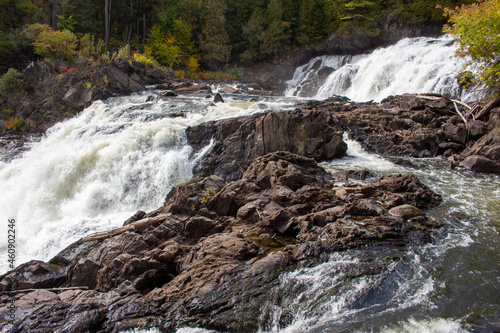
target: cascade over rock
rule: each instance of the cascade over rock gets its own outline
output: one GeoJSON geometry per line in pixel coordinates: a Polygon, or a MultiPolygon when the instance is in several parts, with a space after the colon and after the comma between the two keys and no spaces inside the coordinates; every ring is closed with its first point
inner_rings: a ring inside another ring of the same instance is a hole
{"type": "MultiPolygon", "coordinates": [[[[236,332],[258,330],[261,307],[271,301],[280,302],[270,290],[279,285],[279,275],[293,268],[324,262],[333,251],[350,251],[360,259],[360,263],[343,272],[347,278],[379,273],[388,270],[391,262],[398,259],[401,245],[430,241],[429,232],[442,224],[430,220],[419,210],[436,206],[442,199],[412,175],[390,175],[364,185],[347,181],[343,186],[334,186],[335,175],[318,166],[314,159],[279,150],[254,159],[239,180],[227,182],[216,176],[195,179],[177,186],[167,195],[164,206],[145,215],[154,216],[160,213],[172,213],[173,217],[159,224],[90,243],[76,242],[53,259],[51,268],[40,262],[29,263],[0,277],[0,286],[4,291],[11,287],[12,276],[16,275],[20,286],[33,286],[34,281],[43,281],[44,288],[65,287],[75,288],[14,295],[19,311],[14,324],[0,323],[0,327],[14,332],[40,329],[49,325],[57,332],[74,331],[116,332],[137,327],[156,327],[169,332],[186,325],[236,332]],[[412,207],[412,213],[400,213],[404,207],[412,207]],[[36,322],[27,319],[36,316],[36,322]]],[[[4,302],[0,307],[1,316],[8,310],[4,302]]],[[[289,290],[282,296],[293,297],[295,291],[289,290]]]]}

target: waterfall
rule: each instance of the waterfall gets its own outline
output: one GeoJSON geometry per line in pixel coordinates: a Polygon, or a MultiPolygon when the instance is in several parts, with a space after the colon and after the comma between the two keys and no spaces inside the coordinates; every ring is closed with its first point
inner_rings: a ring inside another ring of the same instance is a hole
{"type": "MultiPolygon", "coordinates": [[[[166,195],[172,187],[191,178],[196,156],[191,156],[192,150],[186,142],[184,128],[206,121],[250,114],[268,109],[286,109],[295,107],[295,102],[288,99],[261,99],[257,101],[243,98],[226,98],[226,103],[213,104],[210,99],[186,97],[172,98],[162,98],[159,91],[96,102],[78,116],[51,128],[39,142],[33,142],[31,148],[15,158],[0,158],[0,217],[3,235],[7,235],[7,220],[16,219],[16,266],[31,259],[48,260],[64,248],[87,234],[117,227],[138,210],[151,211],[161,206],[166,195]]],[[[7,271],[7,236],[0,239],[0,273],[7,271]]]]}
{"type": "Polygon", "coordinates": [[[377,49],[370,54],[351,56],[323,56],[312,59],[309,63],[297,68],[292,79],[287,82],[288,87],[285,93],[288,96],[296,96],[311,97],[317,99],[325,99],[335,95],[346,96],[352,100],[361,102],[370,100],[379,101],[388,96],[406,93],[433,93],[448,94],[466,101],[477,98],[473,90],[462,91],[458,85],[456,76],[464,70],[464,62],[454,57],[456,47],[453,39],[447,35],[440,38],[407,38],[390,47],[377,49]]]}

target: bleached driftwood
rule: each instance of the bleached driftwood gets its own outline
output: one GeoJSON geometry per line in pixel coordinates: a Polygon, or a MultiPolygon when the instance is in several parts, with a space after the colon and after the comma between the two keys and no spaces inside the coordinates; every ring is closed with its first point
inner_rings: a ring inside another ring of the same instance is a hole
{"type": "Polygon", "coordinates": [[[158,216],[142,219],[137,221],[119,228],[114,229],[102,232],[95,233],[84,237],[82,239],[83,242],[87,242],[109,238],[123,233],[127,231],[133,231],[137,229],[149,226],[156,223],[161,222],[165,220],[171,216],[171,214],[163,214],[158,216]]]}
{"type": "Polygon", "coordinates": [[[467,120],[458,107],[457,103],[464,104],[460,102],[455,100],[452,100],[453,103],[457,114],[461,117],[463,121],[466,125],[468,128],[468,124],[469,125],[467,120]]]}
{"type": "Polygon", "coordinates": [[[23,289],[11,291],[4,291],[0,294],[11,294],[28,293],[40,290],[45,290],[53,292],[59,292],[71,290],[87,290],[90,288],[87,286],[81,286],[79,287],[66,287],[54,288],[50,288],[44,289],[46,288],[30,289],[23,289]]]}

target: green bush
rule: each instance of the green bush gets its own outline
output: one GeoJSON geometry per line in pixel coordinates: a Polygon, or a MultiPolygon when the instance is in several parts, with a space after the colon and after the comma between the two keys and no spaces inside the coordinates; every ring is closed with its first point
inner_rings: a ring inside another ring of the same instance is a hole
{"type": "Polygon", "coordinates": [[[26,83],[22,77],[21,73],[17,70],[13,68],[9,68],[9,69],[5,74],[0,77],[0,94],[5,97],[9,95],[15,90],[24,89],[26,83]]]}
{"type": "Polygon", "coordinates": [[[61,59],[69,63],[73,63],[77,54],[76,50],[77,46],[77,39],[75,35],[68,30],[58,31],[49,30],[45,31],[42,31],[37,37],[34,43],[35,54],[53,60],[61,59]]]}
{"type": "Polygon", "coordinates": [[[245,77],[245,71],[244,67],[235,66],[231,68],[228,71],[229,74],[235,77],[235,79],[240,80],[244,79],[245,77]]]}
{"type": "Polygon", "coordinates": [[[87,33],[79,38],[79,56],[82,58],[93,58],[98,59],[107,54],[105,43],[100,39],[95,40],[94,37],[87,33]]]}

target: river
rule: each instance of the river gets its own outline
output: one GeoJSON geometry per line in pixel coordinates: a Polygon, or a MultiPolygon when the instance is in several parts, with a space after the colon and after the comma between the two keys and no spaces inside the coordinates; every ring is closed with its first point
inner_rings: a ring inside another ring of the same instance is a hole
{"type": "MultiPolygon", "coordinates": [[[[321,99],[336,93],[345,95],[356,101],[379,100],[390,94],[425,92],[448,93],[468,101],[473,93],[460,91],[454,76],[462,69],[451,57],[454,51],[453,42],[448,39],[417,38],[404,40],[394,46],[366,55],[346,58],[324,57],[316,59],[298,69],[283,97],[258,97],[250,95],[225,95],[226,102],[214,104],[211,99],[195,97],[161,97],[161,91],[149,91],[131,96],[96,102],[78,116],[51,128],[43,137],[28,144],[28,149],[12,159],[12,152],[3,151],[0,160],[0,218],[3,236],[7,234],[7,220],[16,220],[16,265],[32,259],[48,260],[68,245],[87,234],[119,226],[138,210],[152,211],[162,205],[165,196],[173,186],[192,177],[192,169],[200,155],[194,155],[184,136],[184,128],[207,121],[256,113],[265,110],[293,109],[305,99],[298,90],[314,73],[325,67],[338,67],[323,79],[311,97],[321,99]]],[[[324,163],[323,167],[369,168],[375,176],[391,173],[413,173],[444,198],[444,203],[429,212],[430,217],[445,222],[445,226],[434,233],[432,242],[425,245],[411,245],[401,250],[401,260],[390,264],[388,272],[350,279],[343,278],[343,267],[355,264],[358,259],[355,251],[333,254],[329,261],[316,267],[289,272],[280,276],[280,288],[274,292],[292,291],[293,298],[283,300],[280,306],[271,301],[262,311],[260,332],[494,332],[500,330],[500,176],[471,173],[462,169],[450,170],[441,159],[410,159],[412,166],[398,166],[381,157],[364,152],[358,144],[347,139],[349,157],[324,163]]],[[[0,273],[7,271],[7,239],[0,239],[0,273]]],[[[207,332],[202,329],[185,328],[178,332],[207,332]]]]}

